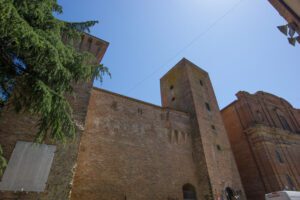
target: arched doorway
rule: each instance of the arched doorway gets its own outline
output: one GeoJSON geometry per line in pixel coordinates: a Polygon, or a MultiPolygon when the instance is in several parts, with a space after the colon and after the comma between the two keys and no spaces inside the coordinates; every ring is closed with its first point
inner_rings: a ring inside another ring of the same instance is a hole
{"type": "Polygon", "coordinates": [[[182,187],[183,193],[183,199],[186,200],[197,200],[196,191],[194,186],[190,184],[186,184],[182,187]]]}
{"type": "Polygon", "coordinates": [[[226,187],[225,191],[227,200],[234,200],[235,199],[234,196],[234,190],[233,192],[232,188],[228,187],[226,187]]]}

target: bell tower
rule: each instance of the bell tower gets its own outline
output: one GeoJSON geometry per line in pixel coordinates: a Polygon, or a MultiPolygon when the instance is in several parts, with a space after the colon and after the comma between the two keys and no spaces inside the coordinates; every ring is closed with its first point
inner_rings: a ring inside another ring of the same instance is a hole
{"type": "Polygon", "coordinates": [[[196,168],[196,174],[198,181],[199,200],[214,199],[218,199],[218,197],[229,195],[240,195],[241,199],[246,199],[231,148],[221,116],[217,101],[214,92],[208,73],[201,69],[191,62],[184,58],[160,79],[161,83],[162,106],[171,108],[189,113],[191,117],[193,157],[196,168]]]}

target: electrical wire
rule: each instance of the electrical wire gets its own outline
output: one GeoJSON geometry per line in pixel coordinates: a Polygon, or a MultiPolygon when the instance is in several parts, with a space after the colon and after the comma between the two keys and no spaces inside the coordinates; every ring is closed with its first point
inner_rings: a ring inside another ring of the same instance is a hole
{"type": "Polygon", "coordinates": [[[200,33],[190,42],[178,51],[165,62],[164,64],[157,68],[150,74],[140,81],[138,82],[126,91],[126,94],[130,94],[133,91],[138,87],[144,83],[145,81],[149,79],[153,76],[158,72],[164,68],[174,59],[190,47],[201,38],[205,35],[212,29],[227,16],[241,4],[244,0],[240,0],[236,3],[221,16],[216,20],[206,29],[200,33]]]}

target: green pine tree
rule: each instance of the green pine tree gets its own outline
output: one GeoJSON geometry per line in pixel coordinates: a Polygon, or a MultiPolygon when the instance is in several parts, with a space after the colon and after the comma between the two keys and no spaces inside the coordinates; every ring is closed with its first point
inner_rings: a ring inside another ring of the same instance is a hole
{"type": "MultiPolygon", "coordinates": [[[[71,23],[59,20],[55,17],[54,13],[62,13],[62,7],[58,5],[56,0],[0,0],[0,100],[0,109],[9,99],[9,103],[15,108],[16,112],[27,112],[35,116],[39,116],[38,125],[38,131],[36,135],[36,142],[42,142],[47,138],[64,142],[67,138],[74,137],[75,133],[75,127],[72,115],[72,109],[65,97],[66,94],[72,92],[72,83],[89,79],[94,76],[102,81],[102,76],[109,73],[107,68],[102,65],[93,65],[90,59],[95,59],[92,55],[86,52],[82,53],[75,50],[74,46],[80,39],[83,32],[89,31],[89,28],[97,23],[97,21],[91,21],[80,23],[71,23]]],[[[0,168],[6,165],[0,150],[0,168]]]]}

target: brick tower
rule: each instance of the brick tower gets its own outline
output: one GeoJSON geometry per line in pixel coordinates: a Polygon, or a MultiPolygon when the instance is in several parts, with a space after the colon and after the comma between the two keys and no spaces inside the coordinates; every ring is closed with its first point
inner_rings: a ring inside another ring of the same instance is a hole
{"type": "Polygon", "coordinates": [[[240,195],[241,199],[246,199],[235,162],[233,156],[230,145],[222,119],[213,89],[208,73],[198,67],[186,59],[182,59],[178,64],[169,71],[166,75],[161,78],[161,84],[162,106],[171,108],[190,113],[191,117],[193,159],[197,170],[195,172],[198,180],[197,187],[201,190],[200,200],[211,199],[219,199],[220,196],[224,196],[240,195]]]}
{"type": "MultiPolygon", "coordinates": [[[[48,140],[36,151],[33,151],[32,148],[28,148],[34,140],[37,132],[37,118],[29,113],[24,113],[16,114],[13,108],[8,105],[1,111],[0,130],[0,144],[3,148],[4,156],[9,162],[2,178],[0,175],[0,200],[10,199],[34,200],[38,199],[43,200],[64,200],[69,199],[74,173],[74,169],[77,162],[78,149],[81,136],[83,133],[90,95],[93,83],[93,79],[85,82],[82,81],[73,85],[73,94],[67,96],[69,102],[73,110],[73,115],[76,125],[76,134],[73,140],[69,141],[65,144],[48,140]],[[55,153],[46,149],[53,149],[53,146],[57,147],[55,153]],[[23,145],[25,141],[27,146],[23,145]]],[[[77,51],[84,51],[89,52],[95,56],[95,64],[100,63],[108,47],[109,43],[88,34],[84,34],[77,51]]]]}

